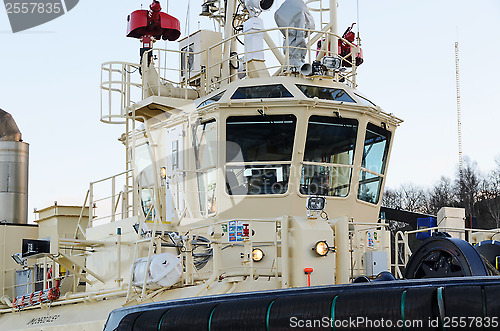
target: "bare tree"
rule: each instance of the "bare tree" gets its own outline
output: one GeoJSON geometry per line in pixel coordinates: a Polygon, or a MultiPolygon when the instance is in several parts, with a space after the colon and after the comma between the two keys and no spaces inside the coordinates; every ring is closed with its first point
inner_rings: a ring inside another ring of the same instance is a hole
{"type": "Polygon", "coordinates": [[[383,205],[390,208],[401,209],[409,211],[418,212],[427,212],[427,200],[426,193],[424,189],[415,185],[411,183],[400,185],[400,188],[394,190],[390,189],[386,189],[384,193],[383,202],[382,200],[383,205]]]}
{"type": "Polygon", "coordinates": [[[476,203],[481,195],[482,191],[482,176],[479,170],[475,161],[471,161],[468,157],[464,157],[463,167],[461,173],[459,172],[456,184],[459,195],[461,205],[465,208],[466,216],[477,216],[477,209],[476,203]]]}
{"type": "Polygon", "coordinates": [[[401,195],[399,191],[388,188],[385,188],[382,200],[382,204],[383,206],[395,209],[401,209],[402,207],[401,195]]]}
{"type": "Polygon", "coordinates": [[[500,228],[500,155],[496,157],[496,168],[485,178],[484,182],[484,186],[482,197],[487,211],[488,211],[495,222],[496,228],[500,228]]]}
{"type": "Polygon", "coordinates": [[[438,182],[431,188],[428,194],[428,207],[427,214],[437,215],[438,211],[443,207],[454,207],[458,205],[458,198],[456,193],[452,181],[448,177],[442,176],[438,182]]]}
{"type": "Polygon", "coordinates": [[[402,186],[403,199],[405,206],[405,210],[416,212],[425,212],[427,204],[427,198],[426,193],[424,189],[411,183],[406,185],[402,186]]]}

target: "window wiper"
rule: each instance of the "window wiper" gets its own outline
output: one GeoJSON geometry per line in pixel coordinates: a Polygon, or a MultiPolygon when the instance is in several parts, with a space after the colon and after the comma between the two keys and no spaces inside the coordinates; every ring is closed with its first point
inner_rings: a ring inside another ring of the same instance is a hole
{"type": "Polygon", "coordinates": [[[345,93],[345,91],[343,90],[338,90],[338,93],[334,96],[333,100],[337,100],[337,99],[342,97],[345,93]]]}
{"type": "Polygon", "coordinates": [[[274,124],[274,121],[270,119],[270,117],[266,114],[264,113],[263,109],[257,109],[257,112],[262,116],[265,118],[267,118],[269,121],[269,123],[274,124]]]}

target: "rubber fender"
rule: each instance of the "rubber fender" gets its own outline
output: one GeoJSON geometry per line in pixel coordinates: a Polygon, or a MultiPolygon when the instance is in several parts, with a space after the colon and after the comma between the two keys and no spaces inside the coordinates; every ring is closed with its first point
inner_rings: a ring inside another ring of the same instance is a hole
{"type": "Polygon", "coordinates": [[[135,321],[134,327],[133,331],[157,331],[164,315],[169,309],[158,309],[156,310],[152,310],[144,311],[135,321]]]}
{"type": "Polygon", "coordinates": [[[211,314],[217,303],[206,303],[204,304],[191,305],[172,308],[164,314],[158,329],[160,331],[203,331],[208,330],[209,320],[211,314]]]}
{"type": "Polygon", "coordinates": [[[370,280],[367,276],[363,275],[357,277],[352,281],[353,285],[355,283],[369,283],[370,281],[370,280]]]}
{"type": "MultiPolygon", "coordinates": [[[[293,330],[294,321],[320,321],[325,317],[329,320],[331,313],[332,304],[335,294],[300,295],[296,295],[285,297],[281,297],[275,300],[270,308],[269,317],[269,331],[276,331],[293,330]]],[[[311,330],[326,330],[331,331],[330,323],[326,327],[323,325],[313,325],[308,328],[306,323],[303,327],[295,327],[302,331],[311,330]]]]}
{"type": "MultiPolygon", "coordinates": [[[[364,285],[359,285],[367,288],[361,291],[346,292],[339,294],[336,302],[335,311],[335,320],[347,321],[362,318],[366,321],[380,321],[381,316],[386,320],[391,320],[395,326],[397,321],[401,319],[401,301],[403,289],[375,289],[372,283],[364,285]]],[[[380,330],[367,324],[364,326],[357,324],[357,327],[366,330],[380,330]]],[[[355,330],[351,327],[339,327],[335,330],[355,330]]]]}
{"type": "Polygon", "coordinates": [[[500,316],[500,285],[494,285],[492,286],[485,286],[484,288],[486,308],[486,316],[491,317],[496,317],[500,316]]]}
{"type": "Polygon", "coordinates": [[[483,317],[483,305],[482,290],[481,286],[452,286],[444,288],[444,298],[446,317],[483,317]]]}
{"type": "Polygon", "coordinates": [[[134,326],[136,319],[144,312],[136,312],[128,314],[126,316],[122,318],[118,326],[115,330],[118,331],[132,331],[134,330],[134,326]]]}
{"type": "Polygon", "coordinates": [[[275,299],[252,299],[250,300],[243,300],[239,302],[228,302],[219,304],[214,310],[210,322],[210,331],[232,331],[236,330],[257,331],[266,330],[266,325],[268,308],[275,299]]]}
{"type": "Polygon", "coordinates": [[[428,323],[429,319],[433,320],[439,317],[439,313],[437,303],[437,298],[436,289],[433,287],[418,287],[414,288],[408,288],[404,297],[404,302],[401,303],[402,311],[404,308],[404,321],[422,321],[422,326],[420,327],[417,323],[421,322],[411,322],[414,323],[406,328],[407,331],[428,329],[429,330],[440,330],[440,327],[432,328],[428,323]]]}
{"type": "Polygon", "coordinates": [[[383,271],[379,273],[374,280],[375,281],[394,281],[396,280],[394,276],[388,271],[383,271]]]}

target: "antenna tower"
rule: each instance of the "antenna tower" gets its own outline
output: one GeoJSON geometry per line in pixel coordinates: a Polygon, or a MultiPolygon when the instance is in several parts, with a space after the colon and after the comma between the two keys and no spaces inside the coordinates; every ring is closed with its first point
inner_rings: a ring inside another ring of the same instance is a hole
{"type": "Polygon", "coordinates": [[[457,104],[458,138],[458,145],[459,163],[459,167],[460,179],[462,176],[462,169],[463,165],[462,158],[462,137],[461,122],[460,99],[460,93],[459,70],[459,47],[458,42],[459,41],[455,42],[455,53],[456,75],[456,80],[457,100],[457,104]]]}

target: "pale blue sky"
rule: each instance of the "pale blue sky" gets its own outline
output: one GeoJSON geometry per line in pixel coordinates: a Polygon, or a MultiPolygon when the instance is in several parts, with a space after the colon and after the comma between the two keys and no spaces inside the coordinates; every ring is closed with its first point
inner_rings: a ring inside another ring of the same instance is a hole
{"type": "MultiPolygon", "coordinates": [[[[360,24],[365,63],[359,68],[359,89],[385,110],[405,120],[397,132],[387,182],[392,187],[411,181],[419,185],[429,186],[442,175],[453,176],[458,161],[454,49],[457,33],[460,42],[463,137],[463,150],[485,171],[491,169],[500,150],[496,142],[499,135],[500,107],[496,99],[500,91],[500,67],[497,62],[500,55],[500,0],[478,0],[473,2],[461,0],[424,0],[418,1],[396,0],[359,0],[360,24]]],[[[30,220],[34,218],[32,208],[42,209],[56,200],[61,204],[82,204],[89,182],[120,172],[124,167],[124,151],[117,139],[124,128],[117,125],[106,125],[99,122],[99,88],[101,63],[112,60],[137,62],[140,42],[125,37],[127,15],[134,10],[148,7],[149,1],[82,1],[74,9],[58,19],[24,32],[12,34],[5,11],[0,9],[0,62],[3,66],[0,75],[0,107],[14,116],[26,142],[30,143],[30,220]]],[[[339,0],[339,31],[343,32],[347,26],[356,21],[356,0],[339,0]]],[[[198,24],[203,27],[213,26],[207,19],[199,16],[201,0],[192,0],[190,6],[192,14],[190,32],[196,31],[198,24]]],[[[183,35],[188,1],[171,1],[168,13],[180,19],[183,35]]],[[[277,0],[271,12],[263,15],[266,27],[274,27],[273,13],[283,1],[277,0]]],[[[160,1],[165,8],[166,1],[160,1]]],[[[164,46],[163,40],[157,46],[164,46]]]]}

